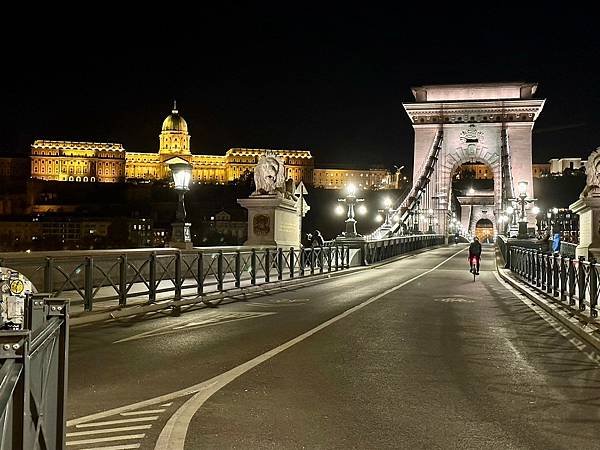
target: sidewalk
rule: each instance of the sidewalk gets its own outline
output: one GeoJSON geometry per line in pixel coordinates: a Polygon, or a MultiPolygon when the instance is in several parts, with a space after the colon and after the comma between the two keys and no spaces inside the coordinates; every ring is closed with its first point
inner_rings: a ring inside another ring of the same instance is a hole
{"type": "MultiPolygon", "coordinates": [[[[591,318],[589,314],[589,307],[584,311],[580,311],[575,307],[570,305],[566,302],[562,302],[557,298],[547,294],[523,281],[509,269],[505,269],[499,264],[497,258],[497,270],[500,277],[511,286],[531,300],[570,331],[586,342],[600,352],[600,321],[596,318],[591,318]]],[[[594,357],[600,360],[600,353],[594,357]]]]}

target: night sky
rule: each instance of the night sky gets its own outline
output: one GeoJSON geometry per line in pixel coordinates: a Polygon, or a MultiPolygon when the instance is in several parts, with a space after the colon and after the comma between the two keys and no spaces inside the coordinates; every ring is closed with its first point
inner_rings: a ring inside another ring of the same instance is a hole
{"type": "Polygon", "coordinates": [[[443,24],[431,20],[425,3],[422,10],[406,11],[400,16],[385,11],[344,13],[337,10],[263,15],[250,11],[199,16],[177,24],[165,24],[155,33],[136,32],[127,21],[104,23],[102,27],[80,25],[67,31],[44,33],[37,29],[34,41],[18,40],[3,52],[4,80],[0,118],[0,154],[27,154],[34,138],[118,142],[130,151],[157,151],[161,122],[170,111],[173,98],[189,125],[193,153],[222,154],[230,147],[309,149],[319,163],[363,166],[412,164],[413,130],[401,104],[413,100],[410,87],[423,84],[513,81],[539,82],[537,97],[548,100],[534,131],[534,162],[546,162],[550,157],[586,156],[600,144],[600,34],[590,12],[571,17],[559,10],[553,19],[537,11],[486,12],[466,7],[443,24]]]}

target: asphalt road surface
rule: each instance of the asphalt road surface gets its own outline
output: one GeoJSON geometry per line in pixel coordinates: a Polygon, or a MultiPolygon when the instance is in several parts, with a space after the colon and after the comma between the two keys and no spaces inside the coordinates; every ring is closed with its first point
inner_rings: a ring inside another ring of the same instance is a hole
{"type": "Polygon", "coordinates": [[[352,449],[415,448],[583,449],[600,448],[600,367],[592,350],[497,280],[492,246],[484,248],[480,277],[473,283],[464,246],[450,246],[415,254],[392,263],[314,283],[266,292],[213,308],[191,308],[178,317],[163,314],[71,329],[68,448],[153,449],[352,449]]]}

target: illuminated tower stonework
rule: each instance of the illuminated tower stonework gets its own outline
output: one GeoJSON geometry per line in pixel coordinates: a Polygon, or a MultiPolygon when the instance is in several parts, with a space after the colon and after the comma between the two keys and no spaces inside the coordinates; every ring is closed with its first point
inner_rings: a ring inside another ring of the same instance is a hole
{"type": "Polygon", "coordinates": [[[179,113],[174,103],[174,107],[170,115],[163,121],[162,130],[159,136],[160,141],[159,152],[162,155],[168,155],[168,157],[175,155],[179,156],[184,155],[191,155],[190,146],[191,137],[188,132],[187,123],[179,113]]]}

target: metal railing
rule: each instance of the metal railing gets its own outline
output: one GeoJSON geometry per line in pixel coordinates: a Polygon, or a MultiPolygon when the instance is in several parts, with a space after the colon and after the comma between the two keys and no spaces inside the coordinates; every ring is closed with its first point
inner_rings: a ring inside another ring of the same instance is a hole
{"type": "Polygon", "coordinates": [[[83,306],[84,311],[93,311],[95,302],[112,301],[116,307],[126,307],[131,299],[151,304],[166,298],[177,301],[185,297],[199,296],[202,302],[207,293],[223,292],[227,290],[348,269],[352,265],[371,264],[406,252],[441,243],[444,238],[430,235],[416,235],[372,241],[357,244],[333,243],[329,246],[294,249],[271,248],[261,249],[210,249],[202,248],[193,250],[159,249],[152,251],[131,251],[109,252],[104,251],[72,252],[68,255],[59,254],[40,257],[33,255],[0,255],[0,266],[7,266],[24,274],[34,285],[39,286],[52,297],[62,296],[74,304],[83,306]]]}
{"type": "Polygon", "coordinates": [[[369,241],[364,244],[364,260],[367,264],[371,264],[382,261],[386,259],[398,256],[405,253],[423,248],[437,245],[441,245],[445,243],[445,237],[442,235],[417,235],[413,236],[405,236],[376,240],[378,241],[369,241]]]}
{"type": "Polygon", "coordinates": [[[509,247],[507,267],[524,281],[541,291],[558,298],[562,302],[566,302],[570,305],[576,305],[581,312],[589,308],[589,316],[593,318],[598,316],[597,310],[600,285],[599,275],[600,265],[594,260],[586,261],[584,257],[576,258],[541,252],[536,250],[519,247],[509,247]]]}
{"type": "Polygon", "coordinates": [[[68,354],[68,302],[64,300],[43,298],[36,296],[25,299],[25,329],[17,331],[0,331],[0,449],[65,449],[65,413],[67,388],[68,354]]]}
{"type": "Polygon", "coordinates": [[[189,295],[203,295],[209,292],[220,292],[230,289],[334,271],[346,269],[350,266],[350,248],[346,245],[335,245],[330,247],[293,249],[205,250],[182,251],[176,250],[159,250],[148,252],[123,252],[118,254],[102,252],[82,252],[78,255],[35,258],[28,256],[0,257],[0,266],[8,266],[26,275],[35,285],[43,286],[43,290],[53,296],[65,296],[75,303],[83,303],[84,311],[92,311],[95,302],[117,300],[120,307],[127,306],[128,299],[135,297],[145,297],[149,303],[155,303],[160,294],[167,294],[175,300],[181,300],[184,291],[189,295]]]}

